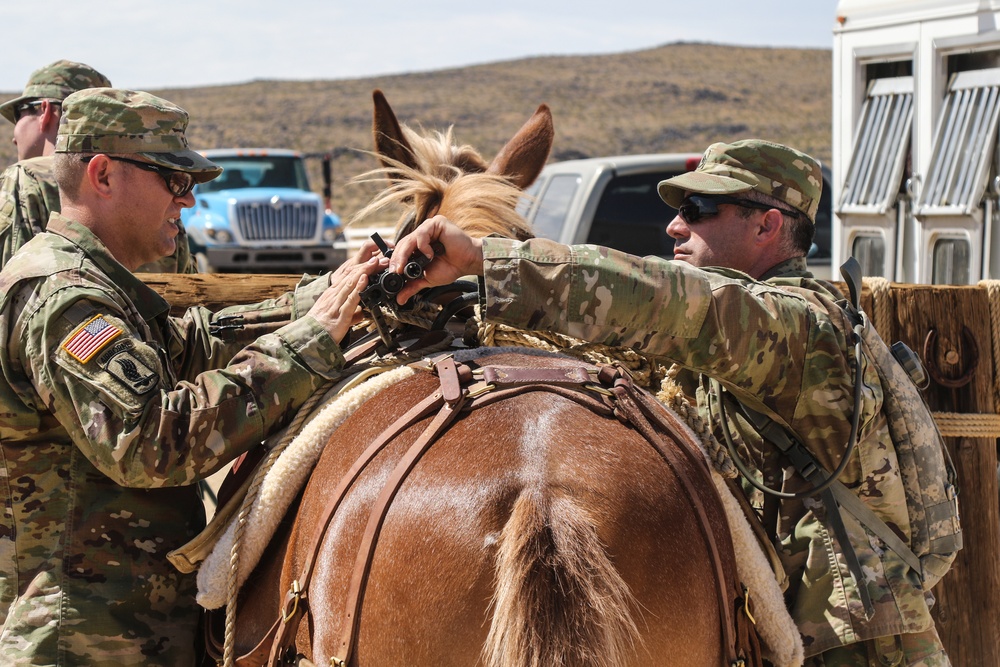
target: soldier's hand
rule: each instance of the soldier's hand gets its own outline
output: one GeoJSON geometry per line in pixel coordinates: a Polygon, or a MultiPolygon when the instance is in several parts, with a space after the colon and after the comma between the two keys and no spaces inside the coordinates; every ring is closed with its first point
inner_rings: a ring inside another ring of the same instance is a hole
{"type": "MultiPolygon", "coordinates": [[[[369,276],[385,268],[389,261],[376,251],[376,255],[370,257],[364,261],[355,261],[340,267],[331,275],[331,284],[316,301],[308,313],[320,323],[338,343],[345,337],[351,326],[362,319],[362,313],[360,309],[360,293],[367,285],[369,276]]],[[[360,260],[361,253],[354,258],[360,260]]]]}
{"type": "Polygon", "coordinates": [[[425,221],[396,244],[389,266],[390,271],[399,273],[413,253],[419,251],[427,257],[435,257],[424,269],[423,277],[409,281],[397,296],[397,303],[402,304],[419,291],[427,287],[449,284],[464,276],[473,275],[483,275],[483,253],[481,240],[472,237],[442,216],[438,215],[425,221]],[[435,241],[441,242],[445,250],[444,254],[436,256],[430,244],[435,241]]]}
{"type": "MultiPolygon", "coordinates": [[[[355,254],[350,257],[336,269],[335,273],[344,272],[349,271],[353,266],[364,263],[375,257],[382,257],[381,252],[378,247],[372,239],[368,238],[362,242],[360,247],[355,254]]],[[[392,246],[391,241],[386,245],[392,246]]]]}

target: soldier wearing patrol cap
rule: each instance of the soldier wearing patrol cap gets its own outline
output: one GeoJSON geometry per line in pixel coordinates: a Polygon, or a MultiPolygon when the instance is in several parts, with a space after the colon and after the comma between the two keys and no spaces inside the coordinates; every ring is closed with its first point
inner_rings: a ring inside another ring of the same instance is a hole
{"type": "MultiPolygon", "coordinates": [[[[0,269],[4,266],[11,256],[32,237],[45,229],[50,213],[60,211],[58,192],[52,172],[52,160],[61,114],[62,101],[69,95],[82,89],[111,86],[108,78],[88,65],[67,60],[59,60],[33,72],[21,96],[0,104],[0,114],[14,125],[13,140],[18,150],[18,161],[0,174],[0,269]]],[[[180,237],[176,253],[138,270],[156,272],[196,272],[196,266],[190,254],[185,230],[180,226],[180,237]]]]}
{"type": "Polygon", "coordinates": [[[19,160],[51,154],[53,149],[59,121],[61,103],[71,93],[88,88],[111,86],[109,79],[88,65],[66,60],[60,60],[33,71],[21,96],[9,100],[0,105],[0,114],[15,126],[13,140],[17,147],[19,160]]]}
{"type": "Polygon", "coordinates": [[[0,474],[0,500],[7,509],[0,518],[0,655],[16,664],[194,665],[198,617],[194,576],[180,574],[165,555],[188,541],[204,527],[204,510],[195,485],[284,425],[318,386],[338,376],[344,360],[338,343],[358,316],[359,292],[381,261],[373,243],[333,274],[302,281],[293,292],[261,304],[231,307],[214,314],[198,307],[177,318],[168,315],[169,305],[130,271],[173,251],[180,209],[193,205],[192,185],[215,178],[222,170],[189,147],[185,137],[188,114],[170,102],[143,92],[94,87],[66,97],[56,145],[55,170],[64,209],[0,271],[0,474]]]}
{"type": "MultiPolygon", "coordinates": [[[[423,279],[410,282],[397,297],[401,303],[426,286],[447,284],[464,275],[480,275],[484,321],[560,333],[613,346],[628,347],[675,367],[680,384],[696,399],[701,413],[718,427],[719,411],[711,409],[712,379],[730,396],[797,434],[808,451],[827,471],[838,468],[850,436],[855,384],[851,323],[836,301],[843,298],[834,285],[814,279],[806,266],[822,186],[820,165],[812,158],[787,146],[755,139],[710,145],[697,169],[659,183],[659,196],[680,212],[665,228],[675,240],[675,261],[636,257],[593,245],[567,247],[544,238],[521,242],[497,238],[473,239],[441,216],[430,219],[396,244],[389,269],[401,271],[400,260],[419,250],[430,256],[432,240],[443,243],[446,253],[427,267],[423,279]]],[[[775,446],[741,423],[732,423],[765,485],[804,498],[765,503],[764,514],[790,583],[785,596],[802,637],[807,666],[950,665],[930,616],[932,573],[922,581],[898,553],[881,545],[853,521],[847,531],[847,544],[838,543],[826,522],[826,507],[810,493],[813,484],[796,474],[786,474],[787,462],[777,456],[775,446]],[[855,553],[859,567],[848,566],[847,550],[855,553]]],[[[873,364],[864,364],[858,443],[840,479],[885,523],[909,531],[906,498],[899,465],[882,411],[883,389],[873,364]]]]}

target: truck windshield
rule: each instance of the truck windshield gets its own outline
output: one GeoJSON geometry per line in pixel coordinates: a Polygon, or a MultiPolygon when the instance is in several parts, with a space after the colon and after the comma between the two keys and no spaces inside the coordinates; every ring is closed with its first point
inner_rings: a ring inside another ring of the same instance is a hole
{"type": "Polygon", "coordinates": [[[581,174],[561,174],[553,176],[537,204],[538,208],[532,224],[535,235],[541,238],[546,238],[558,241],[563,230],[573,197],[582,180],[581,174]]]}
{"type": "Polygon", "coordinates": [[[656,255],[666,259],[673,259],[674,241],[666,232],[666,227],[676,215],[676,210],[664,203],[657,191],[658,182],[679,174],[673,170],[617,176],[609,182],[602,195],[586,242],[611,247],[638,256],[656,255]]]}
{"type": "Polygon", "coordinates": [[[198,186],[200,192],[211,192],[229,189],[256,187],[271,188],[291,188],[309,191],[309,185],[302,159],[296,156],[260,156],[211,157],[210,159],[224,169],[222,175],[218,178],[198,186]]]}

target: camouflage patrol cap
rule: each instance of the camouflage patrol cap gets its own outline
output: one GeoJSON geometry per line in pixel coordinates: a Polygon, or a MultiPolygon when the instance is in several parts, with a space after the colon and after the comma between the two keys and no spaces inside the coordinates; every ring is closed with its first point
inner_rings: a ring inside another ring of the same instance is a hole
{"type": "Polygon", "coordinates": [[[715,143],[708,147],[695,171],[685,173],[660,182],[657,187],[660,197],[674,209],[680,206],[686,193],[733,195],[753,190],[775,197],[804,214],[813,222],[819,205],[823,182],[821,168],[817,161],[804,153],[783,145],[761,140],[751,139],[730,143],[715,143]]]}
{"type": "Polygon", "coordinates": [[[8,101],[0,105],[0,115],[13,123],[15,122],[14,109],[22,103],[42,99],[62,101],[73,92],[87,88],[112,86],[110,82],[104,75],[85,64],[64,60],[59,60],[33,72],[21,96],[8,101]]]}
{"type": "Polygon", "coordinates": [[[198,183],[209,181],[221,174],[222,168],[189,148],[185,133],[189,118],[187,112],[166,100],[145,92],[106,88],[91,88],[71,94],[63,101],[63,111],[56,139],[55,153],[97,153],[134,155],[144,161],[171,169],[192,173],[198,183]]]}

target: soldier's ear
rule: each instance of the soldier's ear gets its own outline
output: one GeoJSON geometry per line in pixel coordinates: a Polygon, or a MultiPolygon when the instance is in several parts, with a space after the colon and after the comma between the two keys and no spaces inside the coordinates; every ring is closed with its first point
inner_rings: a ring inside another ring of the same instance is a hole
{"type": "Polygon", "coordinates": [[[775,241],[780,241],[784,224],[784,219],[782,213],[776,209],[770,209],[763,212],[757,220],[757,234],[756,236],[758,243],[769,243],[775,241]]]}
{"type": "Polygon", "coordinates": [[[117,165],[110,160],[106,155],[99,154],[92,157],[86,164],[86,169],[83,179],[96,194],[103,198],[110,198],[112,193],[112,173],[117,165]]]}
{"type": "Polygon", "coordinates": [[[60,110],[61,106],[48,100],[42,100],[41,103],[39,115],[40,128],[43,133],[51,133],[54,138],[57,131],[61,114],[60,110]]]}

